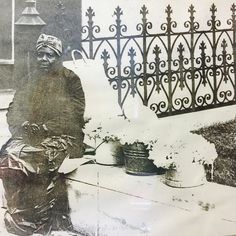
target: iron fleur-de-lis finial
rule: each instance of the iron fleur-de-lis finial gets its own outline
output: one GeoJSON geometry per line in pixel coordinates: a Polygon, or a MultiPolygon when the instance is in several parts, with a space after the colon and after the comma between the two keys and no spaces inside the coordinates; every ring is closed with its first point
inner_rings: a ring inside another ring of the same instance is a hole
{"type": "Polygon", "coordinates": [[[171,9],[170,3],[166,8],[165,12],[167,13],[167,17],[171,17],[171,15],[173,12],[172,7],[171,9]]]}
{"type": "Polygon", "coordinates": [[[123,14],[123,11],[122,10],[118,5],[115,9],[114,14],[117,18],[117,19],[121,20],[120,19],[123,14]]]}
{"type": "Polygon", "coordinates": [[[150,22],[148,22],[147,16],[149,13],[148,9],[147,9],[146,5],[143,5],[140,10],[140,13],[142,17],[141,19],[142,23],[139,23],[136,27],[137,30],[143,32],[141,33],[145,35],[150,34],[147,32],[149,31],[147,30],[152,28],[152,23],[150,22]]]}
{"type": "MultiPolygon", "coordinates": [[[[232,20],[235,21],[236,19],[236,4],[234,4],[231,6],[232,16],[232,20]]],[[[234,21],[234,23],[235,23],[235,22],[234,21]]]]}
{"type": "Polygon", "coordinates": [[[171,27],[171,18],[172,20],[171,15],[173,12],[173,11],[170,5],[168,5],[165,11],[167,15],[167,19],[166,17],[167,21],[167,24],[170,26],[167,28],[171,27]]]}
{"type": "Polygon", "coordinates": [[[223,48],[224,52],[227,47],[228,46],[226,40],[224,38],[221,44],[221,47],[223,48]]]}
{"type": "Polygon", "coordinates": [[[203,53],[206,49],[206,45],[204,41],[203,40],[200,44],[199,48],[203,53]]]}
{"type": "Polygon", "coordinates": [[[184,48],[184,47],[182,43],[180,43],[177,49],[177,50],[181,56],[182,54],[183,56],[184,48]]]}
{"type": "Polygon", "coordinates": [[[195,7],[191,4],[188,10],[188,11],[190,14],[190,24],[192,29],[194,25],[194,20],[195,18],[194,13],[197,11],[193,8],[195,7]]]}
{"type": "Polygon", "coordinates": [[[95,15],[95,13],[91,6],[87,9],[86,14],[86,16],[90,19],[88,20],[92,20],[92,19],[95,15]]]}
{"type": "Polygon", "coordinates": [[[184,26],[187,28],[189,28],[189,31],[192,35],[195,31],[196,32],[197,29],[199,29],[199,23],[195,21],[195,15],[196,11],[194,6],[195,5],[191,4],[188,9],[189,14],[190,12],[189,20],[185,22],[184,21],[184,26]]]}
{"type": "Polygon", "coordinates": [[[109,58],[110,60],[110,56],[107,50],[105,48],[102,53],[101,58],[102,59],[107,62],[108,60],[109,58]]]}
{"type": "Polygon", "coordinates": [[[107,71],[108,65],[108,59],[110,59],[110,55],[106,49],[104,49],[101,56],[101,60],[102,58],[104,62],[103,65],[105,69],[105,71],[107,71]]]}
{"type": "Polygon", "coordinates": [[[116,18],[116,24],[114,25],[115,24],[110,25],[109,30],[112,32],[116,32],[116,36],[119,37],[122,35],[122,32],[126,32],[127,28],[126,26],[121,23],[122,22],[121,17],[123,14],[123,13],[122,9],[118,6],[117,6],[114,11],[113,16],[117,17],[116,18]]]}
{"type": "Polygon", "coordinates": [[[210,11],[212,12],[212,16],[215,16],[216,11],[217,13],[217,8],[215,4],[213,3],[211,6],[210,11]]]}
{"type": "Polygon", "coordinates": [[[231,11],[235,14],[236,10],[236,4],[233,3],[231,7],[231,11]]]}
{"type": "Polygon", "coordinates": [[[149,13],[148,9],[147,9],[146,5],[143,5],[140,11],[140,14],[142,14],[142,18],[143,20],[147,20],[147,16],[149,13]]]}
{"type": "Polygon", "coordinates": [[[190,12],[190,17],[194,17],[194,13],[196,13],[196,11],[193,5],[194,4],[191,4],[188,10],[189,14],[190,12]]]}
{"type": "Polygon", "coordinates": [[[130,56],[131,59],[135,57],[136,55],[135,49],[132,47],[129,49],[128,56],[130,56]]]}
{"type": "Polygon", "coordinates": [[[217,8],[215,4],[213,3],[210,8],[211,15],[211,19],[207,22],[207,25],[210,26],[212,31],[214,32],[217,30],[217,26],[218,28],[221,24],[222,23],[218,20],[216,20],[216,16],[217,8]]]}
{"type": "Polygon", "coordinates": [[[160,47],[157,45],[156,44],[153,50],[153,55],[154,53],[157,58],[159,55],[160,55],[161,51],[160,47]]]}
{"type": "Polygon", "coordinates": [[[173,32],[172,29],[172,28],[176,28],[177,26],[177,25],[176,21],[172,21],[171,15],[173,12],[173,11],[170,5],[168,5],[165,10],[165,12],[167,15],[166,19],[167,21],[167,22],[162,24],[161,27],[161,29],[165,31],[167,34],[171,34],[173,32]]]}
{"type": "Polygon", "coordinates": [[[236,28],[236,5],[234,4],[233,3],[230,9],[232,13],[231,17],[232,18],[227,20],[227,24],[232,26],[232,29],[235,30],[236,28]]]}

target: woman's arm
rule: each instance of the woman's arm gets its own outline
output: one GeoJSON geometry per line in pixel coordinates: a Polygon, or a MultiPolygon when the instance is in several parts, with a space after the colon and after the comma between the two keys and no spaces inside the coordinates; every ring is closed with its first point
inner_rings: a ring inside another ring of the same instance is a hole
{"type": "Polygon", "coordinates": [[[66,81],[65,85],[66,95],[64,99],[60,103],[60,108],[54,116],[50,119],[45,122],[45,124],[48,130],[49,134],[54,135],[60,135],[65,134],[73,136],[77,136],[82,134],[82,129],[84,125],[84,120],[85,100],[84,93],[79,77],[69,70],[65,69],[64,77],[66,81]]]}
{"type": "Polygon", "coordinates": [[[13,137],[14,136],[21,136],[22,132],[22,125],[26,120],[27,122],[28,110],[26,95],[26,92],[24,91],[17,91],[14,96],[13,100],[10,104],[8,108],[7,117],[7,122],[9,126],[9,129],[13,137]]]}

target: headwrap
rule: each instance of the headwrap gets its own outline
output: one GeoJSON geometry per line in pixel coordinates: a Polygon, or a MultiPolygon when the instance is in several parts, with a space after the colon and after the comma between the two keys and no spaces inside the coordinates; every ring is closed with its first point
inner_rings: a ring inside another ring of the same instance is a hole
{"type": "Polygon", "coordinates": [[[57,53],[57,54],[59,57],[62,53],[62,44],[61,40],[56,37],[51,35],[41,34],[38,39],[37,41],[36,48],[38,50],[43,47],[48,47],[57,53]]]}

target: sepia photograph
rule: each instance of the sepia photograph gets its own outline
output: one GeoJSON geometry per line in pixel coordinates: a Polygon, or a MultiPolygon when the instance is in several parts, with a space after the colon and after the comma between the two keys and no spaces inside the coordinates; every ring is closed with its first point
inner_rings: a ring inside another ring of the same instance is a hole
{"type": "Polygon", "coordinates": [[[0,211],[0,236],[199,236],[236,236],[236,32],[236,3],[232,0],[89,0],[0,0],[0,211]]]}

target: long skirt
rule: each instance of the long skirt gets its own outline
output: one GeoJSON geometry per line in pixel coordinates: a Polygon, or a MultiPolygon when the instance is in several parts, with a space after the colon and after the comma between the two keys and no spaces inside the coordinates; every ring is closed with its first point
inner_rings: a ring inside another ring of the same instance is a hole
{"type": "Polygon", "coordinates": [[[59,167],[68,154],[68,148],[64,148],[67,143],[68,139],[59,137],[55,137],[52,139],[47,139],[42,146],[33,146],[26,144],[22,138],[16,139],[10,139],[3,147],[1,151],[0,166],[0,174],[5,192],[5,197],[7,201],[7,208],[4,220],[8,232],[20,235],[31,235],[35,233],[47,235],[54,230],[73,232],[73,228],[70,217],[70,212],[65,175],[58,173],[59,167]]]}

